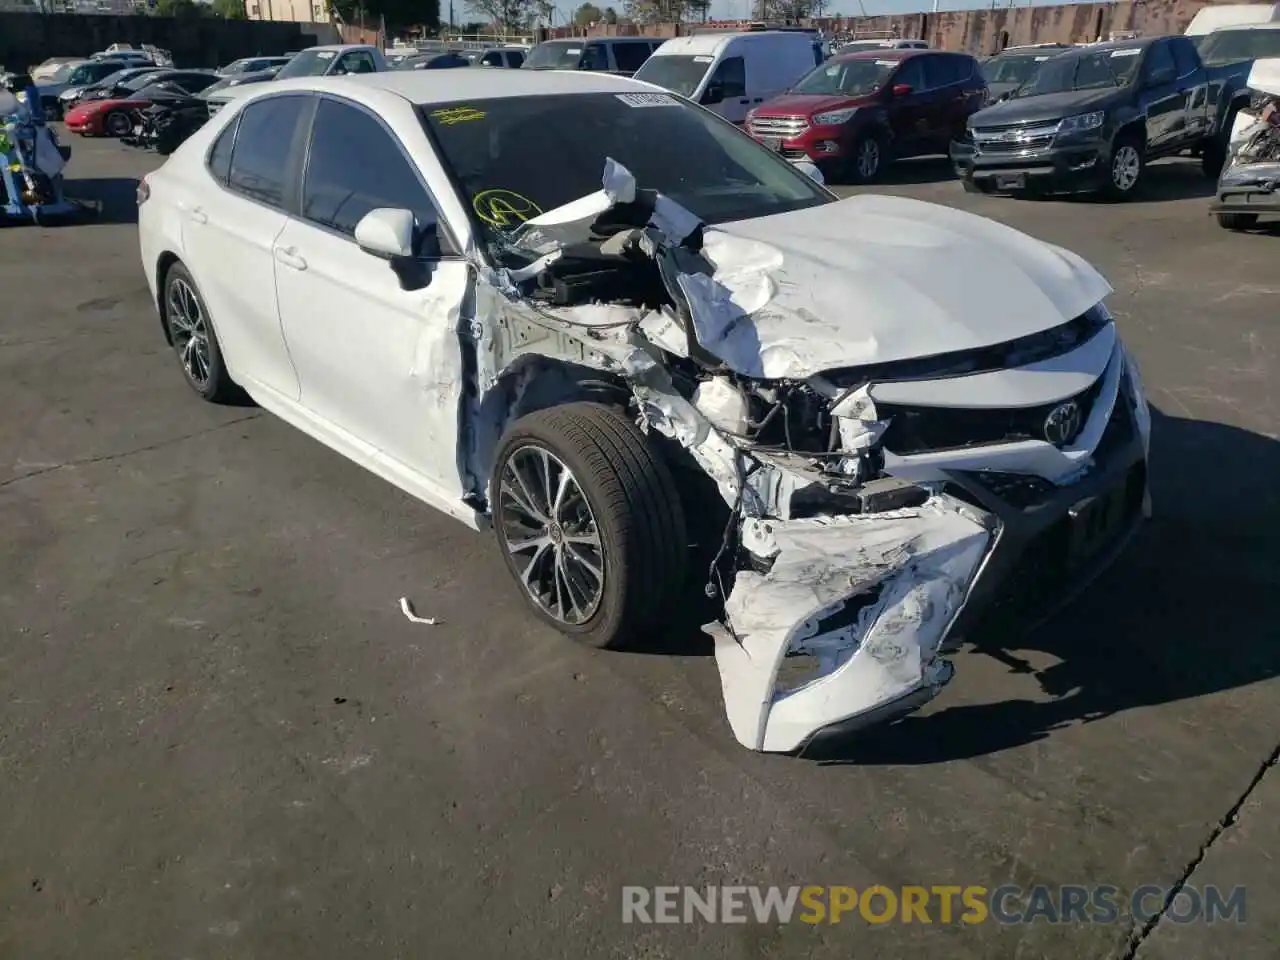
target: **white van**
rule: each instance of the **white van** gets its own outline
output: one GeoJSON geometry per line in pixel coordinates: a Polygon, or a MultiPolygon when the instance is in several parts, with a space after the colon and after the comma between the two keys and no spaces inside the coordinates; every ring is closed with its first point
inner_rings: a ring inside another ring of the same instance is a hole
{"type": "Polygon", "coordinates": [[[1186,36],[1201,37],[1223,27],[1274,22],[1280,21],[1280,3],[1273,4],[1229,4],[1204,7],[1195,14],[1184,32],[1186,36]]]}
{"type": "Polygon", "coordinates": [[[670,90],[703,105],[733,123],[743,124],[749,110],[788,89],[817,65],[812,37],[802,32],[760,31],[754,32],[695,35],[670,39],[661,45],[637,72],[635,78],[670,90]]]}

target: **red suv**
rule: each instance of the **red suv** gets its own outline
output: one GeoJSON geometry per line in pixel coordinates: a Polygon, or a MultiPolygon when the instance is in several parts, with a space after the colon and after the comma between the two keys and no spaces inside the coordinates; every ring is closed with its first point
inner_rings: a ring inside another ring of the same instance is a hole
{"type": "Polygon", "coordinates": [[[951,140],[965,131],[967,118],[985,104],[987,87],[977,60],[966,54],[914,49],[898,49],[837,55],[814,69],[784,94],[757,107],[747,115],[747,129],[754,138],[791,159],[809,159],[818,165],[828,179],[867,182],[877,179],[892,158],[948,153],[951,140]]]}

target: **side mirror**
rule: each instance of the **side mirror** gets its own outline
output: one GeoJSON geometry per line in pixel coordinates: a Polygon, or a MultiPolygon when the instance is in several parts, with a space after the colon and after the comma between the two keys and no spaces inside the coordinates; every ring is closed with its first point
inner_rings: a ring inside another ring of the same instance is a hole
{"type": "Polygon", "coordinates": [[[820,169],[817,165],[810,161],[805,159],[791,161],[794,166],[812,180],[820,185],[825,185],[825,178],[820,169]]]}
{"type": "Polygon", "coordinates": [[[1175,71],[1171,69],[1162,69],[1153,72],[1148,76],[1146,86],[1150,88],[1165,86],[1174,82],[1175,78],[1175,71]]]}
{"type": "Polygon", "coordinates": [[[708,85],[700,99],[701,105],[712,105],[722,102],[725,98],[725,93],[723,85],[719,83],[713,83],[708,85]]]}
{"type": "Polygon", "coordinates": [[[440,223],[433,217],[426,222],[419,223],[413,213],[407,209],[377,208],[366,214],[356,226],[354,237],[359,248],[372,256],[387,260],[398,279],[402,290],[408,291],[421,289],[431,284],[432,262],[446,253],[446,245],[441,242],[440,223]]]}
{"type": "Polygon", "coordinates": [[[890,93],[894,98],[907,96],[913,92],[913,87],[908,84],[894,84],[891,89],[890,93]]]}

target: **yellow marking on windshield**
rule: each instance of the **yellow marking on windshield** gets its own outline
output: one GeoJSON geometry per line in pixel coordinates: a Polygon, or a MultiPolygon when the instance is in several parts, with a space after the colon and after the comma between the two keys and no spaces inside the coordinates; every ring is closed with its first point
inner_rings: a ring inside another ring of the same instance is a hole
{"type": "Polygon", "coordinates": [[[472,202],[473,208],[480,219],[491,227],[506,228],[514,227],[543,213],[539,206],[527,198],[513,191],[502,189],[488,189],[475,194],[472,202]]]}
{"type": "Polygon", "coordinates": [[[430,116],[442,125],[451,125],[468,121],[480,120],[486,118],[486,113],[471,107],[455,107],[453,108],[444,108],[432,111],[430,116]]]}

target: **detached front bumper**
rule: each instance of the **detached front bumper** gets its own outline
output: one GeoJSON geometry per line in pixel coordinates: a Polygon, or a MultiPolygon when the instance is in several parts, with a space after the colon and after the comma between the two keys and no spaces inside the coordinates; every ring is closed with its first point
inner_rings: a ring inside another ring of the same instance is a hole
{"type": "Polygon", "coordinates": [[[980,145],[971,141],[952,141],[950,155],[956,174],[969,190],[987,193],[1059,193],[1090,192],[1101,188],[1106,181],[1110,152],[1108,141],[1099,139],[1073,140],[1038,149],[1020,149],[1017,143],[980,145]]]}
{"type": "Polygon", "coordinates": [[[959,642],[1028,629],[1058,611],[1112,563],[1150,510],[1147,476],[1150,418],[1135,365],[1118,344],[1084,433],[1091,451],[1076,474],[1053,483],[1034,474],[984,471],[966,459],[962,469],[949,470],[939,492],[920,508],[875,514],[782,521],[757,519],[744,522],[741,545],[764,569],[741,571],[726,604],[727,625],[710,624],[729,722],[740,743],[758,751],[791,752],[821,738],[904,716],[933,698],[951,677],[952,667],[938,655],[959,642]],[[808,670],[793,678],[798,663],[808,670]]]}
{"type": "Polygon", "coordinates": [[[1231,165],[1222,173],[1210,211],[1215,214],[1224,213],[1269,216],[1280,215],[1280,162],[1263,162],[1262,163],[1231,165]]]}

